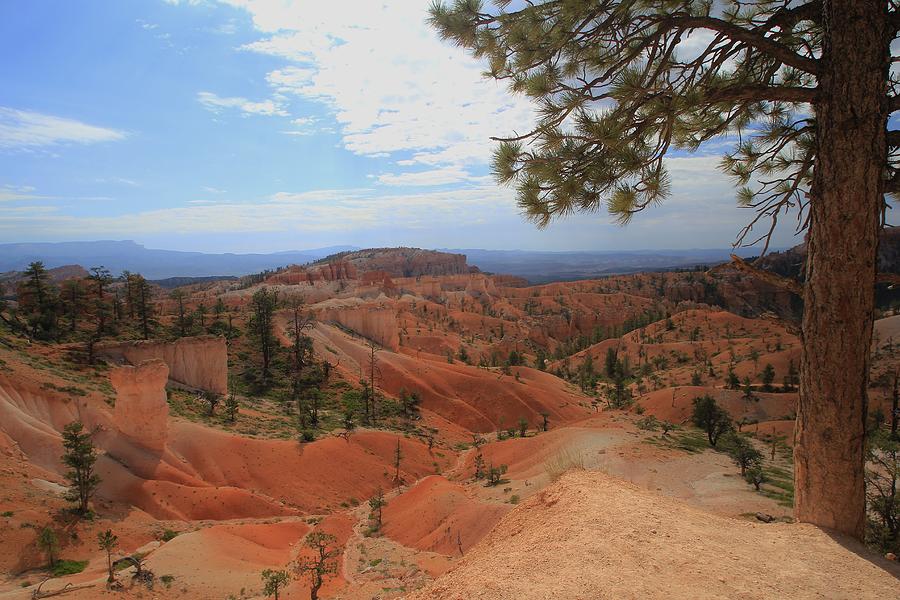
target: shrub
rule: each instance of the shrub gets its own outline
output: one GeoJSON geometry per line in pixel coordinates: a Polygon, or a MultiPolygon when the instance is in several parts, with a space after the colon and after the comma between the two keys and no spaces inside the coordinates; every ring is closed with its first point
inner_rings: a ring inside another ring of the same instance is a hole
{"type": "Polygon", "coordinates": [[[651,415],[640,419],[636,422],[637,427],[643,430],[653,431],[656,430],[659,425],[658,419],[655,416],[651,415]]]}
{"type": "Polygon", "coordinates": [[[755,464],[745,470],[744,478],[747,482],[753,485],[758,492],[762,484],[769,480],[762,468],[759,464],[755,464]]]}
{"type": "Polygon", "coordinates": [[[487,470],[487,486],[496,486],[505,481],[502,477],[507,471],[507,465],[501,465],[498,467],[494,467],[492,463],[487,470]]]}
{"type": "Polygon", "coordinates": [[[73,560],[66,560],[62,559],[55,562],[54,566],[49,570],[54,577],[60,577],[79,573],[83,571],[88,564],[88,560],[81,561],[73,560]]]}
{"type": "Polygon", "coordinates": [[[762,454],[753,446],[751,442],[741,435],[731,434],[727,439],[727,450],[732,459],[738,467],[740,467],[742,477],[746,476],[747,469],[760,464],[762,460],[762,454]]]}

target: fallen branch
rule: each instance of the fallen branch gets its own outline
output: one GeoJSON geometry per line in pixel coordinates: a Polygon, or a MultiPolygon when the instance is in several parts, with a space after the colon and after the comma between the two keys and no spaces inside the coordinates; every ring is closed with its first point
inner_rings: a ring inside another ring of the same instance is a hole
{"type": "Polygon", "coordinates": [[[71,583],[66,584],[65,586],[57,590],[49,591],[42,591],[41,588],[50,579],[46,579],[40,583],[36,589],[32,591],[32,599],[34,600],[67,594],[67,593],[87,588],[94,587],[94,584],[85,584],[76,586],[71,583]]]}
{"type": "MultiPolygon", "coordinates": [[[[777,274],[759,268],[752,265],[736,255],[732,254],[731,257],[733,266],[737,269],[775,287],[785,290],[797,295],[802,295],[803,291],[803,287],[801,283],[793,279],[781,276],[777,274]]],[[[897,281],[900,282],[900,277],[897,281]]]]}

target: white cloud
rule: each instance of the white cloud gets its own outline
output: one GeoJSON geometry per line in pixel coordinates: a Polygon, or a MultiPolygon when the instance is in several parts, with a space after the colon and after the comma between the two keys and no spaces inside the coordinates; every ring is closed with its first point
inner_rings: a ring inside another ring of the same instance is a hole
{"type": "Polygon", "coordinates": [[[127,134],[122,131],[91,125],[72,119],[0,106],[0,148],[36,148],[71,143],[87,144],[123,140],[127,134]]]}
{"type": "Polygon", "coordinates": [[[306,192],[280,192],[259,201],[221,202],[198,200],[188,201],[186,206],[106,217],[84,217],[23,210],[20,215],[0,220],[0,233],[24,235],[29,231],[52,230],[56,236],[174,234],[289,232],[332,232],[339,234],[375,229],[381,227],[432,228],[435,218],[460,225],[472,224],[508,213],[513,204],[510,193],[492,186],[461,190],[414,194],[376,195],[370,189],[336,190],[317,190],[306,192]]]}
{"type": "Polygon", "coordinates": [[[0,202],[7,201],[19,201],[37,199],[43,198],[42,197],[25,192],[7,189],[0,189],[0,202]]]}
{"type": "Polygon", "coordinates": [[[103,177],[99,177],[94,179],[95,182],[101,184],[106,184],[123,185],[131,187],[139,187],[141,184],[137,181],[132,179],[121,177],[115,177],[107,178],[103,177]]]}
{"type": "Polygon", "coordinates": [[[221,194],[226,193],[226,190],[220,189],[213,187],[209,186],[205,186],[202,188],[205,192],[215,194],[221,194]]]}
{"type": "Polygon", "coordinates": [[[466,170],[455,166],[451,166],[442,168],[416,172],[411,172],[399,174],[387,173],[378,176],[378,182],[385,185],[398,186],[437,186],[470,181],[473,179],[466,170]]]}
{"type": "Polygon", "coordinates": [[[209,110],[215,113],[219,113],[226,109],[237,109],[245,114],[252,115],[275,116],[288,116],[287,112],[280,104],[273,100],[267,100],[256,102],[240,97],[221,97],[213,93],[204,91],[198,93],[197,98],[202,105],[209,110]]]}
{"type": "Polygon", "coordinates": [[[384,153],[411,152],[414,156],[401,166],[417,164],[443,168],[488,162],[493,145],[488,137],[526,131],[534,122],[533,106],[524,98],[511,96],[504,84],[482,78],[482,66],[462,50],[441,42],[436,32],[427,25],[427,3],[405,1],[383,2],[358,1],[306,4],[286,2],[282,0],[220,0],[228,4],[245,9],[252,17],[255,28],[267,36],[243,47],[247,50],[285,58],[293,64],[270,72],[267,78],[277,94],[291,94],[326,105],[332,111],[346,148],[359,155],[376,156],[384,153]]]}

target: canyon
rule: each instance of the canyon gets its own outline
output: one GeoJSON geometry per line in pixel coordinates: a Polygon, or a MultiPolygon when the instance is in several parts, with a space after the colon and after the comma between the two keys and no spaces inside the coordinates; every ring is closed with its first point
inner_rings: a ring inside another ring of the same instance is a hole
{"type": "MultiPolygon", "coordinates": [[[[80,344],[30,341],[4,330],[0,353],[0,507],[0,533],[9,552],[0,557],[0,598],[28,598],[43,577],[36,533],[45,526],[68,532],[61,430],[73,420],[83,422],[97,451],[95,517],[70,524],[79,534],[61,537],[61,556],[89,560],[82,572],[48,581],[51,590],[72,582],[71,598],[105,597],[105,557],[95,546],[96,533],[110,528],[121,540],[115,557],[140,555],[158,579],[155,598],[262,597],[261,570],[287,568],[309,554],[302,541],[311,531],[333,534],[338,566],[321,591],[323,598],[434,598],[659,597],[878,597],[900,573],[896,564],[858,544],[791,521],[791,446],[798,395],[793,380],[800,355],[793,300],[730,268],[614,276],[603,279],[534,285],[516,277],[483,273],[466,265],[465,257],[411,249],[357,251],[236,281],[209,281],[181,288],[191,315],[208,315],[185,338],[174,334],[177,308],[168,291],[154,291],[159,323],[157,339],[139,340],[140,329],[123,323],[119,337],[96,344],[97,363],[85,363],[80,344]],[[742,437],[761,453],[768,478],[759,491],[745,481],[727,453],[713,450],[692,422],[694,399],[709,395],[729,416],[742,437]],[[268,382],[261,378],[255,297],[262,291],[278,294],[270,325],[275,347],[268,382]],[[375,527],[369,501],[384,494],[380,526],[375,527]],[[814,559],[827,566],[826,577],[815,579],[807,566],[814,559]],[[359,399],[377,404],[377,419],[364,416],[359,399]],[[303,349],[301,379],[292,380],[297,348],[303,349]],[[301,343],[296,346],[295,318],[302,318],[301,343]]],[[[885,313],[878,323],[870,399],[873,409],[890,411],[900,317],[885,313]]],[[[282,592],[284,599],[309,597],[308,581],[294,577],[282,592]]],[[[129,566],[119,576],[128,594],[141,593],[129,566]]]]}

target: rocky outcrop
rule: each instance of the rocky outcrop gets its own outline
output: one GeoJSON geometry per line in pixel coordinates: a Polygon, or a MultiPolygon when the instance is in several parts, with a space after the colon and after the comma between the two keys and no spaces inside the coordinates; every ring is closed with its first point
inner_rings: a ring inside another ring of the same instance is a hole
{"type": "Polygon", "coordinates": [[[396,278],[407,277],[457,275],[478,272],[476,268],[467,266],[465,255],[410,248],[388,248],[363,250],[342,255],[341,260],[346,261],[354,265],[359,272],[374,271],[383,271],[396,278]]]}
{"type": "Polygon", "coordinates": [[[287,285],[313,284],[317,282],[326,282],[357,279],[357,268],[352,264],[343,260],[337,260],[329,263],[305,267],[293,266],[284,271],[274,274],[266,279],[266,283],[272,285],[280,284],[287,285]]]}
{"type": "Polygon", "coordinates": [[[322,311],[318,316],[318,320],[336,323],[392,351],[397,351],[400,343],[396,314],[394,310],[389,308],[359,306],[352,308],[335,308],[322,311]]]}
{"type": "Polygon", "coordinates": [[[224,395],[227,391],[227,346],[224,338],[211,336],[179,338],[175,342],[152,341],[141,341],[110,343],[99,346],[97,351],[99,356],[105,357],[120,363],[136,365],[151,359],[160,359],[168,366],[169,377],[173,382],[194,388],[224,395]]]}
{"type": "Polygon", "coordinates": [[[114,413],[114,421],[121,433],[143,446],[154,451],[162,451],[165,447],[168,434],[168,407],[165,387],[169,376],[169,368],[162,360],[154,359],[142,363],[137,366],[122,366],[113,368],[110,372],[110,380],[116,392],[116,399],[114,413]]]}

